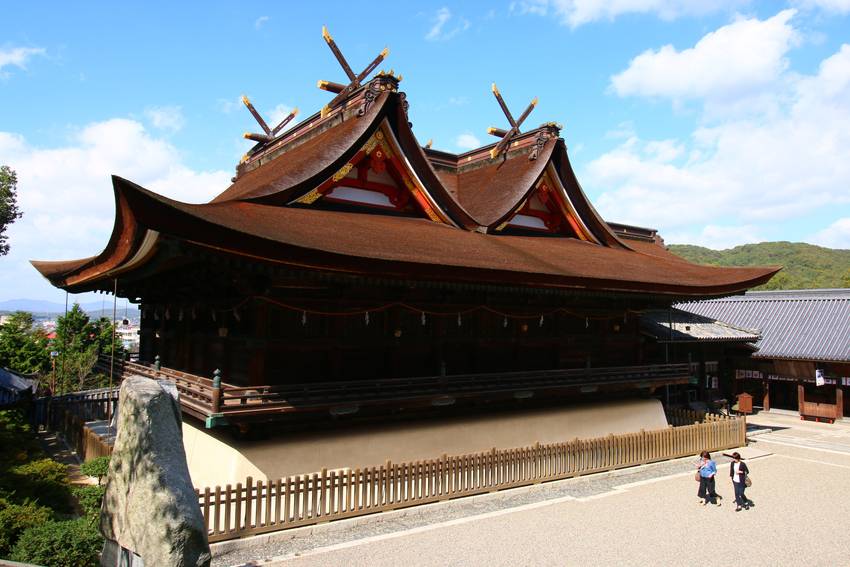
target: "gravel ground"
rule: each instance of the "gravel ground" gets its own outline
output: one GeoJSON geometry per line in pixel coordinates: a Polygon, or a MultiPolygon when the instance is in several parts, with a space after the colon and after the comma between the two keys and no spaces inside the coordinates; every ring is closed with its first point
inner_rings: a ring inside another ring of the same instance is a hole
{"type": "Polygon", "coordinates": [[[750,511],[735,512],[726,458],[719,458],[718,492],[725,497],[722,507],[699,507],[691,474],[694,459],[685,459],[591,476],[414,509],[412,513],[376,515],[360,525],[330,524],[303,529],[302,537],[250,547],[215,556],[213,565],[284,565],[294,567],[321,565],[494,565],[696,565],[705,562],[704,552],[715,561],[724,555],[754,565],[850,565],[850,547],[840,535],[827,535],[850,518],[850,497],[844,496],[845,480],[850,472],[850,426],[800,423],[791,418],[772,417],[762,425],[777,429],[756,435],[744,456],[769,453],[773,455],[749,460],[755,485],[747,493],[756,504],[750,511]]]}
{"type": "Polygon", "coordinates": [[[634,486],[602,498],[557,503],[550,506],[496,516],[325,552],[273,563],[291,567],[380,565],[696,565],[725,558],[751,566],[768,565],[848,565],[850,546],[834,530],[850,517],[850,499],[845,494],[846,479],[850,471],[850,457],[776,445],[781,454],[750,461],[754,483],[748,495],[757,504],[748,511],[735,512],[731,501],[732,489],[726,476],[718,480],[718,491],[727,496],[722,507],[698,506],[693,481],[689,474],[634,486]]]}
{"type": "MultiPolygon", "coordinates": [[[[372,516],[367,524],[353,525],[343,530],[330,528],[337,527],[332,524],[314,527],[309,536],[270,543],[214,555],[212,566],[217,567],[248,564],[261,558],[269,558],[307,553],[315,549],[363,539],[480,515],[563,498],[581,499],[603,495],[622,485],[683,473],[687,473],[692,485],[696,485],[690,477],[696,457],[694,457],[617,471],[614,475],[600,474],[533,486],[526,489],[511,490],[473,499],[460,499],[447,503],[410,509],[408,514],[388,514],[372,516]]],[[[730,459],[717,455],[717,463],[728,463],[730,459]]],[[[691,486],[692,491],[695,499],[696,486],[691,486]]]]}

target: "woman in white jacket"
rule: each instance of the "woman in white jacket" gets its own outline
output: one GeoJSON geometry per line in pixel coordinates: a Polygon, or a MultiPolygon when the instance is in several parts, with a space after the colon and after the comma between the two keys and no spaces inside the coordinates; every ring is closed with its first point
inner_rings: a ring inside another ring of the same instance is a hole
{"type": "Polygon", "coordinates": [[[736,511],[740,511],[742,508],[749,509],[749,502],[745,496],[746,482],[749,471],[747,465],[741,461],[741,456],[737,451],[732,454],[733,461],[730,464],[730,476],[733,482],[736,505],[736,511]]]}

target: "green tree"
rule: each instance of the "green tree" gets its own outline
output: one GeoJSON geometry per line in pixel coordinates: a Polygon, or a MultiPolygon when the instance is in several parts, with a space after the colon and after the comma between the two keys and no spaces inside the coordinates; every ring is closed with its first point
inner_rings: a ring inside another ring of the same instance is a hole
{"type": "Polygon", "coordinates": [[[19,311],[12,314],[4,325],[0,326],[0,366],[25,374],[44,373],[50,369],[50,360],[46,335],[35,326],[33,317],[30,313],[19,311]]]}
{"type": "MultiPolygon", "coordinates": [[[[93,321],[83,310],[76,302],[66,314],[57,318],[56,333],[56,343],[69,351],[78,352],[84,351],[92,347],[101,353],[107,354],[111,352],[112,332],[112,322],[104,316],[93,321]]],[[[120,340],[116,337],[116,348],[121,346],[120,340]]]]}
{"type": "MultiPolygon", "coordinates": [[[[105,376],[92,371],[99,355],[110,355],[112,351],[113,331],[112,323],[109,319],[103,318],[92,321],[76,302],[68,313],[58,318],[54,346],[59,353],[56,363],[56,379],[55,394],[102,386],[105,384],[105,376]]],[[[123,346],[119,339],[115,337],[115,355],[122,356],[123,346]]]]}
{"type": "Polygon", "coordinates": [[[850,249],[831,249],[804,243],[780,242],[762,242],[764,243],[742,245],[726,250],[715,250],[689,245],[669,245],[670,251],[692,262],[721,266],[783,266],[783,270],[758,289],[800,289],[850,287],[850,249]]]}
{"type": "Polygon", "coordinates": [[[7,241],[6,228],[16,220],[21,218],[22,214],[17,206],[17,177],[15,171],[4,165],[0,167],[0,256],[6,255],[10,247],[7,241]]]}

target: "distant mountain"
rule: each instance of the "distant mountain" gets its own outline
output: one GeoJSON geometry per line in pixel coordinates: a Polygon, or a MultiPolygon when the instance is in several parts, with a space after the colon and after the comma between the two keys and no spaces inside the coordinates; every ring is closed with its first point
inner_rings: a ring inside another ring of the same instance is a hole
{"type": "Polygon", "coordinates": [[[757,266],[780,265],[784,268],[766,284],[758,288],[767,290],[776,289],[845,288],[850,288],[850,249],[833,249],[802,243],[780,242],[764,242],[744,245],[725,250],[717,250],[691,245],[669,245],[670,251],[692,262],[720,266],[757,266]]]}
{"type": "MultiPolygon", "coordinates": [[[[34,314],[59,313],[64,313],[65,307],[64,303],[53,302],[44,300],[24,299],[16,299],[12,300],[0,301],[0,311],[26,311],[34,314]]],[[[112,309],[112,302],[110,298],[103,302],[99,301],[82,303],[80,305],[82,309],[91,315],[97,317],[102,316],[111,317],[112,309]]],[[[127,307],[128,315],[133,316],[138,314],[138,309],[134,304],[127,307]]],[[[118,316],[121,317],[125,313],[124,300],[119,300],[118,311],[118,316]]],[[[69,302],[69,309],[73,304],[73,302],[69,302]]]]}

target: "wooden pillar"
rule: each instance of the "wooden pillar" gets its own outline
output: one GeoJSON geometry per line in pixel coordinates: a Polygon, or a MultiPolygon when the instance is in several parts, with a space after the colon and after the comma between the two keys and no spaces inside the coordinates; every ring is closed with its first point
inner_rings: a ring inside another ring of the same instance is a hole
{"type": "Polygon", "coordinates": [[[763,401],[763,407],[765,412],[770,411],[770,381],[766,379],[763,382],[763,390],[764,394],[763,401]]]}
{"type": "Polygon", "coordinates": [[[840,378],[838,378],[839,383],[836,386],[835,398],[836,402],[835,418],[840,420],[843,416],[844,412],[844,406],[843,391],[842,387],[840,383],[840,378]]]}
{"type": "MultiPolygon", "coordinates": [[[[170,342],[167,336],[166,320],[163,309],[163,312],[158,315],[158,320],[156,320],[156,315],[154,325],[157,330],[156,333],[159,337],[156,342],[156,347],[155,356],[159,355],[162,362],[166,364],[167,355],[170,342]]],[[[173,364],[173,361],[168,360],[168,364],[173,364]]],[[[153,308],[156,312],[157,307],[153,308]]]]}
{"type": "Polygon", "coordinates": [[[797,386],[798,400],[798,410],[802,417],[803,411],[803,406],[805,398],[804,387],[802,383],[798,382],[797,386]]]}
{"type": "Polygon", "coordinates": [[[252,385],[262,385],[272,383],[272,380],[266,374],[266,360],[268,349],[269,308],[265,305],[257,303],[253,306],[249,306],[246,310],[246,315],[252,318],[253,334],[250,349],[252,353],[248,371],[248,382],[252,385]]]}
{"type": "Polygon", "coordinates": [[[139,354],[140,360],[149,362],[153,360],[154,353],[155,332],[152,315],[146,308],[147,304],[140,304],[140,340],[139,354]],[[143,314],[147,316],[141,316],[143,314]]]}
{"type": "Polygon", "coordinates": [[[180,321],[181,325],[182,340],[184,344],[183,357],[183,368],[191,373],[192,370],[194,340],[191,313],[185,313],[182,307],[181,307],[178,313],[178,321],[180,321]]]}

